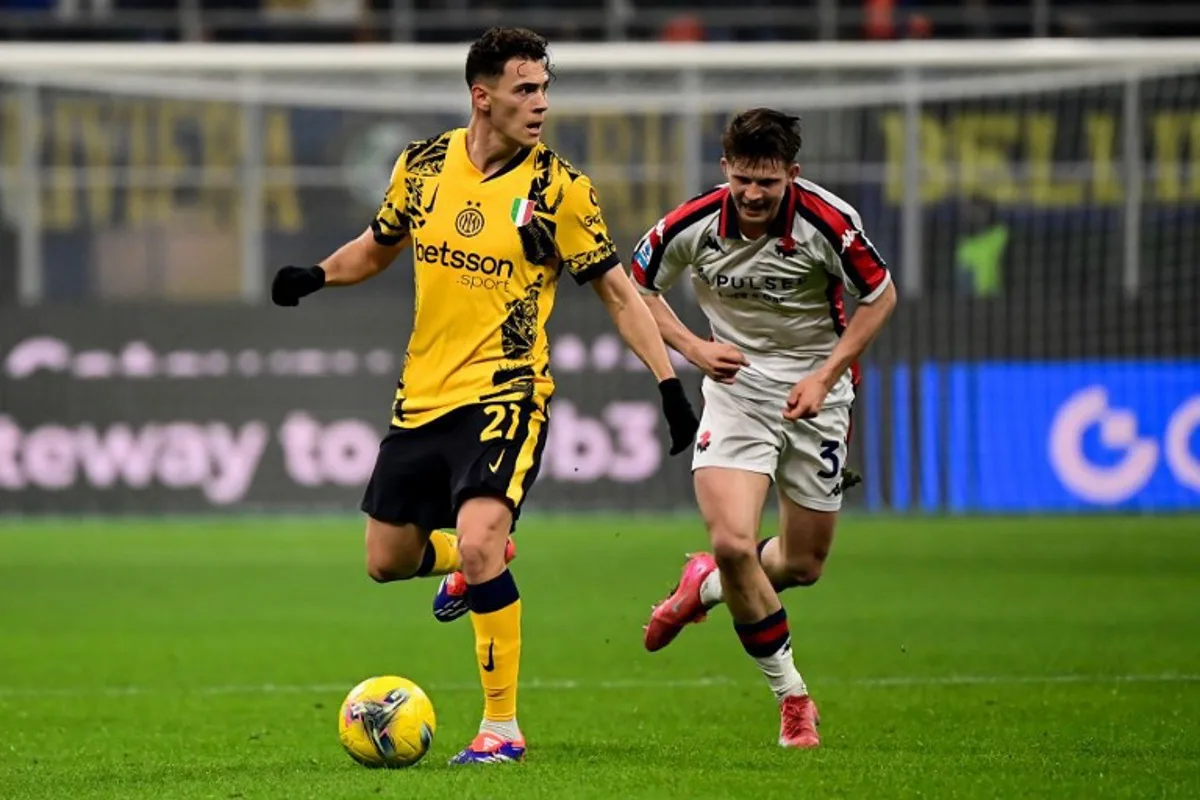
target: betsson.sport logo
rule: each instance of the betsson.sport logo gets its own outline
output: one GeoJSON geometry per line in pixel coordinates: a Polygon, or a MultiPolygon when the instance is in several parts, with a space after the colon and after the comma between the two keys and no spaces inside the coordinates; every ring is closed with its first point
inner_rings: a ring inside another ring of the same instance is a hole
{"type": "Polygon", "coordinates": [[[1111,407],[1106,387],[1095,385],[1077,391],[1060,407],[1051,423],[1048,439],[1050,464],[1061,482],[1079,498],[1098,504],[1117,504],[1132,498],[1148,485],[1163,458],[1178,483],[1200,493],[1200,459],[1190,451],[1190,439],[1200,428],[1200,395],[1192,395],[1171,413],[1166,425],[1161,446],[1156,439],[1139,434],[1139,418],[1132,409],[1111,407]],[[1085,435],[1096,425],[1103,447],[1122,454],[1114,463],[1103,465],[1091,461],[1084,449],[1085,435]]]}
{"type": "Polygon", "coordinates": [[[490,290],[507,289],[514,272],[514,263],[507,259],[497,259],[492,256],[451,248],[448,242],[444,241],[439,245],[426,244],[414,238],[414,258],[419,263],[463,271],[458,281],[466,288],[490,290]]]}

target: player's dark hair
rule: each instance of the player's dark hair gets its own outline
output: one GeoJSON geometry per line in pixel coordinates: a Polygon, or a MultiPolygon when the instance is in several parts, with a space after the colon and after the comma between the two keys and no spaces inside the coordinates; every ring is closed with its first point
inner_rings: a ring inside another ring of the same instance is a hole
{"type": "Polygon", "coordinates": [[[800,118],[770,108],[755,108],[740,113],[731,120],[725,130],[722,140],[724,155],[728,161],[753,163],[774,162],[790,165],[796,161],[802,143],[800,118]]]}
{"type": "Polygon", "coordinates": [[[547,40],[535,32],[524,28],[504,27],[492,27],[479,37],[470,47],[466,61],[465,76],[468,87],[480,78],[495,79],[503,74],[507,63],[514,58],[540,62],[550,71],[547,40]]]}

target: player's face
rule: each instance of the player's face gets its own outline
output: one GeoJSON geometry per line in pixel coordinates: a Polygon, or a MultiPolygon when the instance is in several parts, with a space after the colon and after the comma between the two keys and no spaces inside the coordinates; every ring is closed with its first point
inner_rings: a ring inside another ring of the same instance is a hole
{"type": "Polygon", "coordinates": [[[508,61],[503,74],[493,82],[483,86],[482,109],[488,116],[493,127],[502,135],[522,147],[530,147],[538,143],[548,105],[547,93],[550,81],[550,77],[544,63],[515,58],[508,61]]]}
{"type": "Polygon", "coordinates": [[[729,161],[723,158],[721,165],[729,185],[740,222],[745,226],[766,225],[777,213],[788,185],[799,175],[799,166],[793,163],[789,165],[782,162],[759,162],[729,161]]]}

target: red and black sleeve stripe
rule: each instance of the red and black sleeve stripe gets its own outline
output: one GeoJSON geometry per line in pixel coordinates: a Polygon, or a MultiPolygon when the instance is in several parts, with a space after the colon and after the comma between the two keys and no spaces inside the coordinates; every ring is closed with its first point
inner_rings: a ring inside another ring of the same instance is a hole
{"type": "Polygon", "coordinates": [[[843,270],[860,296],[868,296],[883,283],[887,276],[887,265],[867,239],[863,235],[848,213],[816,193],[802,189],[798,193],[797,212],[807,221],[818,229],[840,255],[843,270]]]}
{"type": "Polygon", "coordinates": [[[682,204],[667,214],[662,221],[648,232],[642,246],[649,243],[649,255],[640,259],[637,252],[632,260],[632,270],[636,281],[645,288],[653,288],[666,249],[671,240],[700,220],[718,211],[728,192],[727,187],[717,187],[682,204]]]}

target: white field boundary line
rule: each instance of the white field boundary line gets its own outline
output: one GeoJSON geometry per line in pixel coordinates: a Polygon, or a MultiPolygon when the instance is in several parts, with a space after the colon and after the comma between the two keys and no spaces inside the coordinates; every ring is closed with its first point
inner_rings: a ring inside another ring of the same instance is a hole
{"type": "MultiPolygon", "coordinates": [[[[945,687],[956,686],[1077,684],[1082,685],[1123,684],[1181,684],[1200,683],[1200,674],[1148,674],[1103,675],[1095,674],[1019,675],[898,676],[851,679],[831,679],[820,682],[825,685],[876,688],[899,687],[945,687]]],[[[165,694],[203,696],[270,694],[316,694],[348,691],[352,682],[342,683],[281,684],[241,684],[202,686],[162,687],[131,686],[123,687],[28,687],[0,686],[0,697],[66,696],[155,696],[165,694]]],[[[640,679],[601,681],[558,679],[522,681],[521,691],[602,691],[656,689],[696,689],[759,685],[756,681],[736,680],[720,677],[704,677],[689,679],[640,679]]],[[[449,692],[478,692],[479,684],[464,682],[431,682],[425,686],[430,693],[449,692]]]]}

